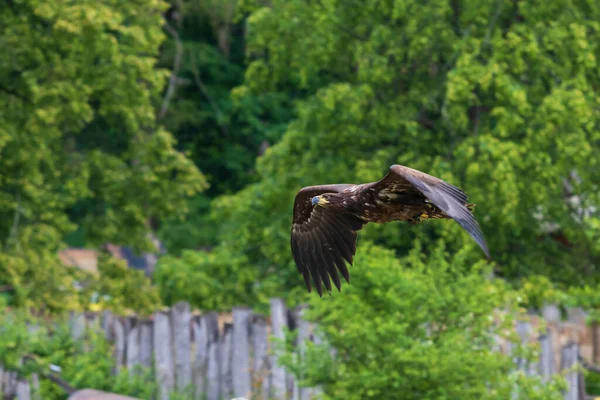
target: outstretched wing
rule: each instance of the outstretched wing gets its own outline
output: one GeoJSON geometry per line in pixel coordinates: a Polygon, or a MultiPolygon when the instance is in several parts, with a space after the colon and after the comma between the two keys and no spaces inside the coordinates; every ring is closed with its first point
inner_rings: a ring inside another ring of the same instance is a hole
{"type": "Polygon", "coordinates": [[[433,204],[459,223],[479,245],[489,259],[490,257],[489,250],[483,235],[478,224],[473,215],[466,206],[468,198],[466,194],[458,188],[440,179],[417,170],[400,165],[392,165],[387,175],[381,180],[372,184],[371,188],[377,190],[395,188],[406,191],[414,188],[428,199],[433,204]]]}
{"type": "Polygon", "coordinates": [[[311,203],[312,197],[326,193],[339,193],[355,185],[339,184],[305,187],[298,192],[295,199],[291,237],[291,244],[292,254],[299,271],[303,276],[307,289],[311,293],[311,277],[320,296],[323,292],[322,285],[324,284],[328,291],[332,290],[330,277],[339,291],[341,287],[340,273],[348,283],[349,281],[349,274],[345,261],[352,265],[356,249],[357,231],[363,227],[363,221],[351,215],[337,213],[323,207],[313,207],[311,203]]]}

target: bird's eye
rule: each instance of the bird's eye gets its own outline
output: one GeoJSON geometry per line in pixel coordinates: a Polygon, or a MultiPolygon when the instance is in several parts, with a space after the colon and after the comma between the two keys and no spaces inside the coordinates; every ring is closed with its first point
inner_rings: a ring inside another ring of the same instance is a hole
{"type": "Polygon", "coordinates": [[[314,206],[315,205],[319,202],[319,198],[318,196],[314,196],[311,200],[311,204],[314,206]]]}

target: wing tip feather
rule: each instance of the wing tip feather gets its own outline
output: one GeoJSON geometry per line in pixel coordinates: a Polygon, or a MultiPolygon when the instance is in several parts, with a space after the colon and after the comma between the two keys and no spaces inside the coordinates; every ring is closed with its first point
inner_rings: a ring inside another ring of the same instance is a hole
{"type": "Polygon", "coordinates": [[[307,291],[311,294],[313,285],[321,298],[325,291],[331,295],[335,287],[341,293],[343,285],[339,275],[343,276],[345,282],[350,283],[348,265],[353,266],[357,238],[356,229],[361,228],[363,222],[332,213],[325,213],[323,209],[317,208],[321,213],[313,215],[307,225],[303,226],[306,222],[292,225],[291,244],[293,258],[304,278],[307,291]]]}

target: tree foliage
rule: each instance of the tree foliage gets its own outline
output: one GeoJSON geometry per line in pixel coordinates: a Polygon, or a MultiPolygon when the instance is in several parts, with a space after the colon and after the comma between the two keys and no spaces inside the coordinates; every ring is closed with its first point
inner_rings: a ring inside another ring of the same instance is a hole
{"type": "Polygon", "coordinates": [[[146,277],[143,271],[130,268],[125,261],[116,259],[103,253],[98,260],[99,272],[97,277],[86,277],[91,281],[79,293],[79,301],[82,310],[92,310],[96,311],[108,309],[120,315],[125,315],[129,313],[134,313],[140,316],[147,316],[153,313],[160,307],[161,303],[158,287],[152,284],[151,280],[146,277]]]}
{"type": "MultiPolygon", "coordinates": [[[[223,310],[242,303],[259,310],[274,296],[285,297],[289,306],[310,297],[311,313],[342,362],[332,361],[317,349],[309,349],[306,360],[285,361],[310,383],[323,383],[329,398],[380,398],[392,393],[409,398],[507,398],[517,385],[522,399],[558,398],[559,384],[540,385],[535,379],[510,373],[512,360],[491,351],[494,337],[509,320],[495,326],[493,310],[503,306],[513,312],[518,305],[536,308],[558,299],[596,309],[600,247],[599,193],[600,107],[598,67],[600,7],[588,0],[543,2],[374,0],[235,0],[129,1],[8,0],[0,5],[0,285],[14,288],[9,303],[58,311],[68,308],[110,308],[118,312],[148,313],[159,305],[185,300],[202,309],[223,310]],[[308,296],[288,248],[294,195],[303,185],[380,180],[392,163],[408,165],[440,177],[464,189],[473,201],[494,260],[488,265],[477,246],[455,222],[431,221],[413,227],[403,224],[368,225],[360,234],[355,265],[350,270],[352,283],[330,297],[308,296]],[[169,252],[160,259],[153,285],[140,272],[127,269],[124,263],[101,257],[98,278],[61,266],[55,253],[67,242],[93,247],[107,241],[147,250],[149,229],[156,227],[169,252]],[[517,292],[485,277],[491,268],[510,283],[523,283],[517,292]],[[567,289],[585,281],[587,286],[579,290],[567,289]]],[[[66,329],[30,335],[23,321],[13,314],[1,316],[0,362],[25,374],[32,364],[19,365],[23,354],[32,354],[40,369],[57,362],[73,383],[148,397],[153,390],[144,378],[110,377],[109,349],[104,341],[72,342],[66,329]],[[83,354],[82,344],[91,345],[93,351],[83,354]]],[[[57,397],[56,388],[42,386],[47,398],[57,397]]]]}
{"type": "MultiPolygon", "coordinates": [[[[597,278],[599,224],[589,207],[598,204],[599,121],[597,64],[600,9],[586,1],[508,3],[493,1],[364,1],[360,7],[351,7],[352,1],[332,0],[315,2],[295,1],[245,1],[240,9],[249,13],[248,54],[252,55],[243,85],[233,91],[236,98],[285,91],[305,93],[296,103],[296,115],[281,140],[257,160],[258,181],[230,196],[222,196],[213,204],[213,222],[220,227],[219,246],[232,258],[224,275],[234,276],[247,268],[257,270],[253,296],[300,294],[301,280],[291,260],[289,237],[293,199],[298,188],[322,183],[374,181],[382,177],[393,162],[408,165],[442,178],[464,189],[477,206],[475,212],[489,243],[497,274],[514,281],[529,274],[545,275],[564,285],[597,278]],[[278,286],[269,285],[272,276],[278,276],[278,286]]],[[[481,258],[481,253],[456,223],[431,221],[413,228],[403,224],[367,225],[358,241],[369,240],[404,255],[419,239],[426,254],[438,238],[444,240],[450,253],[466,247],[471,249],[465,268],[481,258]]],[[[358,252],[367,251],[359,242],[358,252]]]]}
{"type": "Polygon", "coordinates": [[[173,34],[168,37],[161,52],[159,65],[173,70],[177,80],[169,106],[160,122],[178,139],[178,148],[186,152],[205,175],[210,184],[207,191],[195,197],[189,205],[192,211],[187,219],[169,218],[162,221],[159,233],[170,252],[177,254],[182,250],[215,245],[217,241],[214,224],[206,218],[211,198],[225,193],[232,194],[257,179],[254,170],[255,160],[265,147],[278,141],[293,113],[292,101],[296,95],[287,91],[269,92],[259,92],[240,97],[230,91],[243,83],[246,64],[246,24],[244,18],[236,18],[236,0],[218,1],[210,0],[189,0],[174,3],[167,13],[173,34]]]}
{"type": "MultiPolygon", "coordinates": [[[[316,322],[317,333],[326,339],[326,347],[309,346],[301,358],[285,352],[281,360],[291,367],[304,385],[323,384],[326,399],[378,399],[392,396],[397,399],[508,399],[516,389],[520,399],[563,399],[561,389],[564,383],[559,378],[544,384],[539,377],[526,377],[515,371],[512,357],[494,350],[497,338],[515,341],[513,316],[518,314],[514,294],[498,281],[494,284],[484,278],[485,264],[480,262],[467,272],[463,266],[469,250],[463,250],[451,257],[446,257],[443,245],[437,245],[429,257],[423,257],[419,244],[401,261],[391,251],[372,244],[356,257],[364,267],[355,271],[353,283],[342,295],[324,299],[312,298],[305,314],[310,321],[316,322]],[[504,312],[497,312],[500,305],[504,312]]],[[[521,348],[521,354],[526,357],[536,356],[536,349],[521,348]]]]}
{"type": "Polygon", "coordinates": [[[55,309],[68,306],[74,290],[72,275],[57,261],[56,254],[67,234],[79,229],[88,247],[109,241],[148,249],[148,222],[168,215],[179,215],[185,212],[186,199],[206,188],[206,181],[195,165],[174,147],[174,138],[156,123],[154,102],[161,93],[169,71],[156,68],[159,47],[165,36],[161,30],[161,15],[167,4],[158,0],[121,2],[113,0],[90,2],[17,0],[4,3],[0,8],[0,44],[3,56],[0,62],[0,233],[0,281],[16,287],[15,304],[33,304],[55,309]]]}

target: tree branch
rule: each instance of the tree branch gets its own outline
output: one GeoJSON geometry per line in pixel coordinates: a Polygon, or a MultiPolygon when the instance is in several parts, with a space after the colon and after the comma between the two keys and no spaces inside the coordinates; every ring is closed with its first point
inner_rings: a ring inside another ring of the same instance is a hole
{"type": "Polygon", "coordinates": [[[206,86],[201,79],[196,65],[195,58],[192,58],[193,67],[192,68],[192,72],[195,84],[196,84],[213,109],[213,110],[217,116],[217,124],[224,136],[228,135],[227,127],[222,124],[223,114],[220,108],[217,103],[210,95],[206,86]]]}
{"type": "Polygon", "coordinates": [[[586,361],[585,361],[581,355],[582,354],[578,354],[578,361],[584,369],[595,373],[599,373],[600,375],[600,367],[595,366],[590,364],[586,361]]]}
{"type": "Polygon", "coordinates": [[[59,386],[69,395],[70,395],[77,391],[77,389],[72,386],[68,383],[59,377],[53,374],[44,373],[40,373],[40,376],[51,381],[59,386]]]}
{"type": "Polygon", "coordinates": [[[169,80],[169,85],[165,94],[161,108],[161,109],[158,115],[158,119],[162,119],[166,115],[171,99],[174,94],[176,85],[178,80],[177,75],[181,66],[182,61],[183,57],[183,46],[177,30],[175,29],[165,20],[164,28],[169,32],[175,41],[176,47],[176,52],[174,60],[172,72],[171,76],[169,80]]]}
{"type": "MultiPolygon", "coordinates": [[[[78,390],[78,389],[74,387],[67,382],[52,373],[38,372],[39,376],[40,376],[53,382],[59,386],[68,394],[72,394],[78,390]]],[[[30,361],[39,365],[38,360],[38,356],[34,354],[27,354],[23,356],[23,362],[30,361]]]]}

